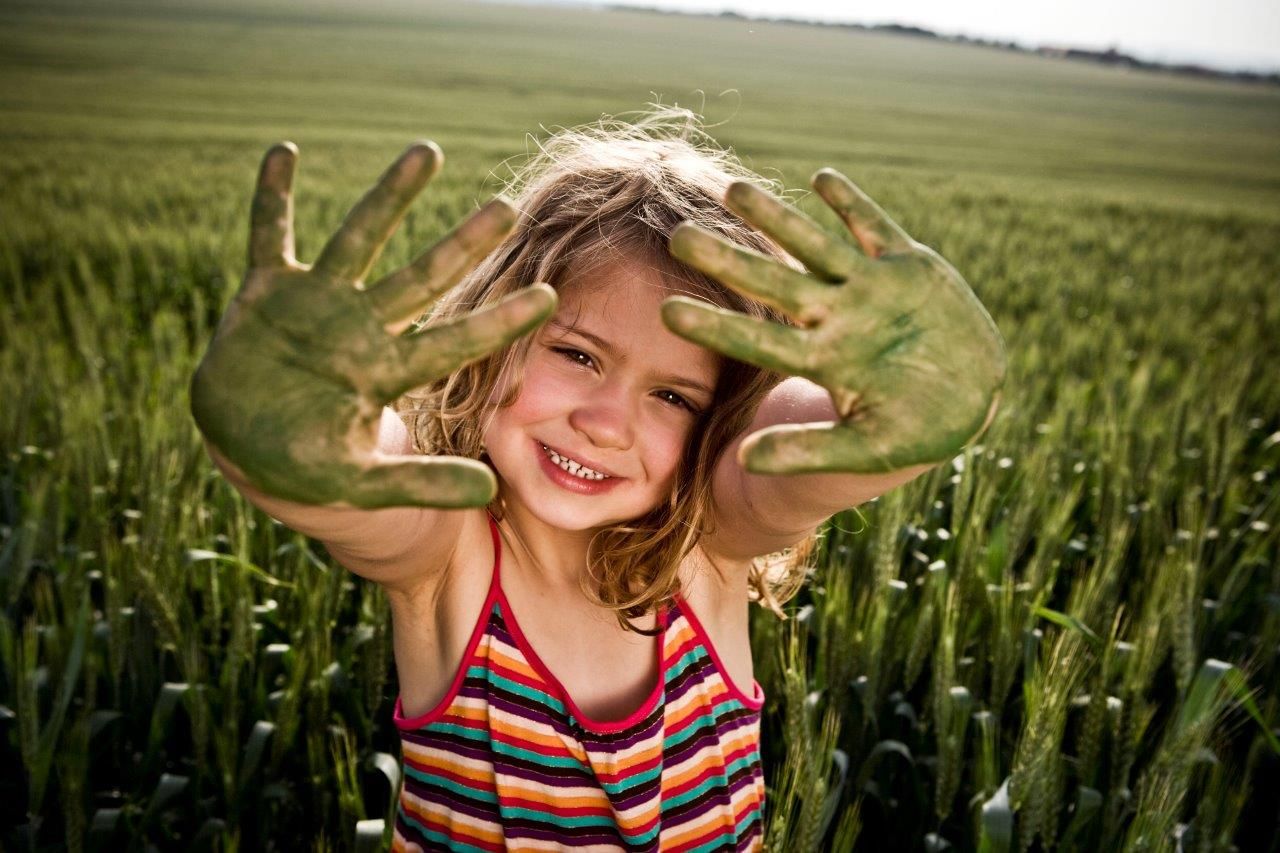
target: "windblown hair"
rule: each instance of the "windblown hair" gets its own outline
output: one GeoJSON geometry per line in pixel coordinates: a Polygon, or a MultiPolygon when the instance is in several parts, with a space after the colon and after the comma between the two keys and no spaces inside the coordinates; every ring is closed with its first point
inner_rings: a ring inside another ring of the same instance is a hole
{"type": "MultiPolygon", "coordinates": [[[[639,263],[658,273],[671,289],[750,316],[791,324],[779,311],[742,296],[668,255],[670,232],[683,221],[690,220],[736,243],[800,268],[776,243],[731,212],[722,201],[732,180],[762,181],[702,132],[698,116],[682,108],[655,106],[630,123],[610,118],[553,134],[515,173],[507,188],[522,216],[515,230],[490,256],[438,302],[420,325],[433,325],[465,315],[538,281],[558,289],[611,259],[639,263]]],[[[783,376],[725,357],[711,405],[696,417],[669,499],[639,518],[600,530],[592,540],[582,584],[589,601],[615,611],[622,628],[648,634],[629,622],[668,602],[680,591],[678,568],[713,523],[712,476],[727,445],[746,430],[765,396],[783,376]]],[[[487,459],[482,442],[488,415],[516,400],[532,334],[402,398],[396,406],[411,428],[419,452],[487,459]],[[507,390],[500,401],[491,399],[502,386],[507,390]]],[[[808,573],[812,538],[788,550],[754,560],[749,579],[751,598],[785,620],[781,605],[797,593],[808,573]]],[[[501,519],[500,499],[489,510],[501,519]]]]}

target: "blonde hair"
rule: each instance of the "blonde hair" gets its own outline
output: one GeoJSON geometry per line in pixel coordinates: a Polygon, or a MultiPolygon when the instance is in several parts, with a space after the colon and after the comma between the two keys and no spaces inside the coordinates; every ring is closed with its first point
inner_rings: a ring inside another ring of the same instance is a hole
{"type": "MultiPolygon", "coordinates": [[[[422,324],[434,324],[464,315],[537,281],[557,288],[606,259],[621,258],[649,266],[673,288],[749,316],[791,324],[787,317],[762,303],[744,297],[669,256],[666,243],[674,227],[687,219],[740,244],[799,267],[778,245],[723,206],[724,192],[733,180],[763,182],[702,132],[699,117],[687,109],[654,105],[630,123],[606,117],[596,123],[556,132],[515,173],[507,188],[522,216],[511,236],[436,305],[422,324]]],[[[581,588],[590,601],[614,611],[623,629],[646,633],[629,622],[670,601],[679,590],[678,567],[710,527],[713,517],[712,475],[725,448],[748,427],[762,400],[783,376],[725,357],[711,404],[697,416],[670,498],[640,518],[600,530],[592,540],[581,588]]],[[[420,452],[484,459],[483,435],[487,414],[516,400],[531,335],[464,368],[404,397],[396,407],[408,423],[420,452]],[[490,399],[506,379],[506,392],[501,400],[490,399]]],[[[749,576],[750,597],[785,620],[781,605],[797,593],[807,576],[813,537],[786,551],[754,560],[749,576]]],[[[503,511],[496,498],[489,510],[500,519],[503,511]]]]}

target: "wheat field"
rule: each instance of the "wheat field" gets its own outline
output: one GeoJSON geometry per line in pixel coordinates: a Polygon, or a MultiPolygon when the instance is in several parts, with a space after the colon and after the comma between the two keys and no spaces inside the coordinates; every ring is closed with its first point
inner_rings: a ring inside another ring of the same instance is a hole
{"type": "Polygon", "coordinates": [[[628,12],[394,0],[242,2],[98,1],[0,4],[0,606],[0,850],[374,850],[385,844],[400,777],[387,605],[379,589],[342,571],[318,545],[259,514],[214,473],[187,412],[186,382],[243,270],[249,195],[260,154],[281,138],[299,144],[298,256],[308,260],[384,164],[416,137],[438,141],[448,162],[390,244],[379,269],[401,265],[491,195],[545,132],[660,101],[703,110],[711,133],[833,230],[837,223],[805,189],[811,172],[830,165],[850,175],[916,238],[942,252],[965,276],[1004,332],[1012,362],[1004,404],[987,435],[952,462],[826,526],[813,576],[781,622],[762,610],[752,613],[756,676],[765,690],[766,833],[770,850],[1280,850],[1280,382],[1280,88],[1181,79],[913,38],[826,28],[628,12]]]}

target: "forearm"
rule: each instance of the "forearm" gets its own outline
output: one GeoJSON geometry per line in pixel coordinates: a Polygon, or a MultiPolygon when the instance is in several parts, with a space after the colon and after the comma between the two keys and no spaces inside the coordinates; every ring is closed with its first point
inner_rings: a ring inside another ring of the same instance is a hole
{"type": "MultiPolygon", "coordinates": [[[[369,510],[346,506],[322,506],[302,504],[268,495],[251,485],[246,475],[206,441],[206,450],[227,481],[259,509],[292,529],[321,541],[336,559],[354,570],[357,564],[376,564],[395,560],[413,537],[411,533],[422,524],[424,513],[433,511],[417,507],[399,507],[369,510]]],[[[408,434],[395,413],[385,410],[379,438],[381,449],[391,453],[412,453],[408,434]]]]}
{"type": "Polygon", "coordinates": [[[817,424],[834,422],[837,417],[830,395],[823,387],[794,376],[776,386],[762,403],[751,426],[730,449],[745,503],[752,517],[783,537],[802,536],[839,511],[859,505],[911,480],[934,467],[936,463],[911,466],[888,472],[872,474],[824,473],[777,475],[757,475],[746,471],[737,455],[742,441],[747,435],[767,427],[788,424],[817,424]]]}

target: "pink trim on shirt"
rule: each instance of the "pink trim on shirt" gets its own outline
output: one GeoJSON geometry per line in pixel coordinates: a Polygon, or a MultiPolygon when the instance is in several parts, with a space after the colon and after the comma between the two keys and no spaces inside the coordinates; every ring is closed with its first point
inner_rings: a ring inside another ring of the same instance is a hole
{"type": "MultiPolygon", "coordinates": [[[[659,619],[663,629],[654,639],[658,674],[655,686],[637,709],[623,719],[614,721],[597,721],[582,711],[557,677],[553,674],[533,648],[520,627],[514,612],[497,578],[497,563],[495,563],[495,582],[506,625],[521,652],[569,709],[586,730],[601,734],[614,733],[635,725],[651,713],[661,699],[664,690],[666,673],[664,663],[666,628],[666,610],[659,619]]],[[[499,540],[495,538],[495,547],[500,547],[499,540]]],[[[491,518],[489,523],[497,530],[491,518]]]]}
{"type": "MultiPolygon", "coordinates": [[[[618,721],[598,721],[583,712],[560,681],[549,669],[534,649],[519,626],[512,607],[501,586],[500,577],[502,547],[500,535],[494,519],[490,515],[488,519],[494,552],[493,568],[489,590],[454,677],[445,695],[430,710],[412,718],[404,718],[401,695],[396,698],[392,721],[401,730],[415,730],[441,717],[456,697],[464,680],[471,659],[487,627],[494,601],[501,603],[505,622],[518,648],[586,730],[601,734],[615,733],[635,725],[651,713],[661,699],[666,681],[665,643],[670,617],[670,611],[664,607],[660,616],[661,632],[654,638],[658,673],[657,682],[648,696],[635,711],[618,721]]],[[[681,595],[676,592],[675,599],[694,631],[705,647],[731,696],[751,710],[760,710],[765,698],[758,680],[752,679],[753,696],[748,696],[733,682],[704,626],[681,595]]]]}
{"type": "Polygon", "coordinates": [[[758,710],[763,706],[765,697],[758,681],[752,678],[753,697],[749,697],[739,689],[730,677],[709,635],[692,609],[678,592],[675,598],[685,616],[702,642],[718,670],[728,690],[733,697],[752,710],[758,710]]]}
{"type": "Polygon", "coordinates": [[[490,526],[494,552],[493,572],[489,589],[479,617],[464,651],[455,676],[444,696],[433,708],[415,717],[407,719],[403,716],[402,697],[398,695],[394,706],[393,723],[402,730],[413,730],[430,723],[442,716],[456,697],[464,681],[469,662],[474,654],[485,631],[496,594],[500,589],[497,582],[501,558],[501,552],[498,531],[490,517],[490,526]]]}

